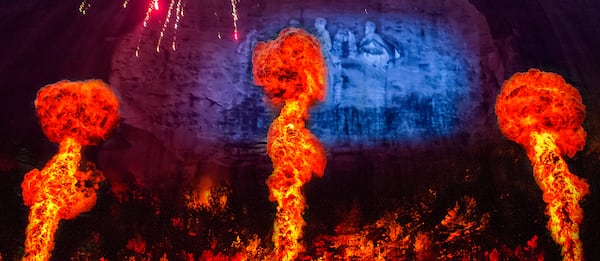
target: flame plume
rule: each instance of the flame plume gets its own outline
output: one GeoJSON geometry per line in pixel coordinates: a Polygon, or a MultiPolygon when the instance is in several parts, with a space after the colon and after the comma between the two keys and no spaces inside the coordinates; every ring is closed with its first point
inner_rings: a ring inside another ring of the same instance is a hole
{"type": "Polygon", "coordinates": [[[271,125],[268,134],[267,152],[272,161],[274,170],[267,182],[270,192],[270,200],[278,203],[274,229],[273,241],[275,245],[274,258],[278,260],[294,260],[303,249],[302,245],[299,241],[302,236],[302,230],[305,223],[302,217],[306,205],[304,196],[302,192],[302,186],[311,179],[313,174],[320,177],[323,175],[326,163],[326,157],[323,145],[318,140],[305,126],[305,121],[308,117],[308,108],[314,101],[324,101],[326,90],[326,68],[324,59],[317,39],[301,29],[293,28],[288,28],[281,31],[277,39],[256,45],[253,56],[253,71],[255,83],[259,86],[263,86],[266,94],[274,105],[283,104],[280,114],[271,125]]]}
{"type": "Polygon", "coordinates": [[[22,183],[23,198],[25,205],[30,206],[29,223],[26,229],[25,247],[23,260],[49,260],[54,246],[54,235],[61,219],[73,219],[81,213],[92,209],[96,201],[97,183],[103,178],[95,170],[89,170],[84,172],[79,170],[82,146],[93,145],[105,139],[118,122],[118,100],[106,84],[99,80],[91,80],[83,82],[75,82],[63,81],[47,86],[39,90],[35,101],[35,105],[40,123],[45,134],[50,140],[59,144],[59,152],[45,166],[41,171],[34,169],[26,174],[22,183]]]}
{"type": "Polygon", "coordinates": [[[583,211],[579,204],[580,200],[589,193],[589,186],[586,182],[570,172],[567,165],[562,156],[566,155],[571,157],[585,146],[586,133],[581,125],[585,117],[585,106],[577,89],[566,83],[560,75],[532,69],[525,73],[517,73],[504,83],[495,108],[500,129],[506,137],[518,143],[524,147],[533,166],[533,170],[536,182],[543,192],[543,200],[547,203],[546,213],[549,217],[547,227],[551,234],[554,241],[561,245],[563,260],[583,260],[583,247],[579,235],[579,226],[583,218],[583,211]]]}

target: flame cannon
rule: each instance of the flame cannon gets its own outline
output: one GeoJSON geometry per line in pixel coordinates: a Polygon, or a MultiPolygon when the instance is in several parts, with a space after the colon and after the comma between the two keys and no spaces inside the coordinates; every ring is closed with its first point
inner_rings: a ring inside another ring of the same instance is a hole
{"type": "Polygon", "coordinates": [[[274,227],[273,241],[275,246],[274,260],[294,260],[303,249],[302,245],[299,241],[302,236],[302,230],[305,224],[302,215],[306,207],[305,198],[302,192],[302,186],[311,179],[313,174],[319,177],[323,175],[326,163],[326,156],[323,145],[317,139],[305,126],[305,121],[308,117],[308,109],[311,104],[317,101],[323,101],[326,93],[326,68],[324,59],[317,39],[301,29],[289,28],[281,31],[277,39],[264,43],[256,44],[253,55],[253,70],[254,80],[257,85],[264,87],[264,91],[274,105],[283,104],[280,114],[271,125],[268,134],[267,152],[272,161],[274,170],[267,182],[270,192],[270,200],[277,202],[277,212],[274,227]]]}
{"type": "Polygon", "coordinates": [[[584,181],[570,172],[566,163],[563,158],[564,154],[571,157],[585,146],[586,133],[581,125],[585,117],[585,107],[582,103],[582,99],[577,89],[567,83],[560,75],[532,69],[524,73],[517,73],[505,82],[497,99],[495,108],[498,119],[498,124],[501,131],[507,138],[516,142],[524,147],[531,162],[536,182],[543,192],[543,199],[546,204],[546,213],[549,217],[547,227],[554,241],[562,247],[561,253],[564,260],[583,260],[583,247],[579,235],[579,226],[583,218],[583,211],[579,204],[580,200],[589,193],[588,184],[584,181]]]}
{"type": "Polygon", "coordinates": [[[119,120],[118,107],[118,100],[106,84],[99,80],[91,80],[83,82],[62,81],[46,86],[39,90],[35,102],[35,106],[41,126],[46,136],[52,141],[59,144],[59,151],[45,166],[41,171],[34,169],[26,174],[21,185],[25,205],[30,206],[29,223],[26,229],[25,247],[23,260],[49,260],[54,246],[54,235],[61,219],[73,219],[81,213],[91,210],[95,204],[98,182],[104,178],[94,170],[80,171],[81,155],[82,146],[94,145],[101,141],[106,139],[111,130],[116,126],[119,120]]]}

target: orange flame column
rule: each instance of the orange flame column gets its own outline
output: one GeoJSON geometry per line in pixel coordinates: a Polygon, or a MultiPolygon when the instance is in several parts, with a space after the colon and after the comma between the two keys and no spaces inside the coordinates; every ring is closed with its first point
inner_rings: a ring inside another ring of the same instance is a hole
{"type": "Polygon", "coordinates": [[[583,219],[583,211],[579,204],[580,200],[589,193],[589,186],[586,182],[570,172],[567,165],[562,156],[567,155],[571,157],[584,147],[586,134],[581,125],[585,117],[585,107],[582,103],[582,99],[578,91],[570,85],[559,75],[532,69],[525,73],[517,73],[504,83],[496,103],[496,112],[500,129],[506,137],[518,143],[524,147],[533,166],[534,175],[536,182],[543,192],[543,200],[547,203],[546,213],[549,217],[547,227],[552,237],[562,248],[561,253],[564,260],[583,260],[583,247],[579,235],[579,225],[583,219]]]}
{"type": "Polygon", "coordinates": [[[583,211],[578,203],[583,197],[589,193],[588,189],[589,185],[584,181],[570,172],[566,163],[560,155],[560,151],[556,145],[553,136],[548,133],[531,133],[536,157],[532,160],[535,179],[537,183],[543,191],[543,199],[547,204],[546,210],[549,218],[547,226],[550,231],[554,241],[562,246],[562,253],[565,260],[583,260],[583,246],[579,236],[579,225],[583,219],[583,211]]]}
{"type": "Polygon", "coordinates": [[[272,161],[274,170],[267,182],[270,192],[270,199],[277,202],[277,212],[274,227],[273,241],[275,246],[274,255],[274,260],[294,260],[303,249],[302,245],[299,241],[302,237],[302,230],[305,224],[302,215],[306,207],[305,197],[302,192],[302,186],[311,179],[312,175],[322,176],[326,165],[326,154],[323,146],[318,140],[305,126],[305,121],[308,117],[308,107],[316,101],[323,101],[326,93],[326,68],[324,59],[317,39],[301,29],[289,28],[281,31],[277,39],[266,43],[260,43],[255,47],[253,55],[253,71],[255,83],[259,86],[263,86],[266,94],[275,105],[283,104],[280,114],[271,125],[268,134],[267,152],[272,161]]]}
{"type": "Polygon", "coordinates": [[[26,174],[22,183],[23,198],[25,205],[30,206],[29,223],[26,229],[25,247],[23,260],[50,260],[51,254],[54,247],[54,235],[61,219],[72,219],[81,213],[91,210],[95,204],[96,198],[97,183],[102,179],[94,170],[80,171],[82,146],[95,144],[106,138],[108,134],[118,123],[118,101],[106,84],[98,80],[92,80],[84,82],[75,82],[63,81],[47,86],[39,90],[35,103],[37,114],[44,132],[51,141],[59,143],[59,152],[45,166],[41,171],[34,169],[26,174]]]}

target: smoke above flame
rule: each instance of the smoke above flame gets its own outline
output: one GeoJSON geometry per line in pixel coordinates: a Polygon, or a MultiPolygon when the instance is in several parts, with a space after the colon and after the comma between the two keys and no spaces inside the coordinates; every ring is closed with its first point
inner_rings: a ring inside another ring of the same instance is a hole
{"type": "Polygon", "coordinates": [[[583,247],[579,235],[579,226],[583,218],[583,211],[579,204],[580,200],[589,193],[589,186],[586,182],[570,172],[566,163],[562,157],[566,155],[571,157],[585,146],[586,133],[581,126],[585,118],[585,106],[577,89],[567,83],[560,75],[532,69],[524,73],[517,73],[505,82],[497,99],[495,110],[497,115],[499,128],[506,137],[518,143],[524,147],[533,166],[535,180],[543,192],[543,200],[547,203],[546,214],[550,217],[547,226],[555,242],[561,245],[563,260],[583,260],[583,247]]]}
{"type": "Polygon", "coordinates": [[[73,219],[81,213],[91,210],[95,204],[98,184],[103,178],[102,174],[97,171],[92,167],[85,171],[80,171],[82,146],[93,145],[107,138],[110,132],[117,124],[119,119],[118,108],[118,100],[107,85],[98,79],[80,82],[61,81],[44,87],[38,91],[35,106],[40,123],[45,134],[50,140],[59,144],[59,152],[45,166],[42,170],[34,169],[27,173],[21,185],[25,205],[30,206],[29,223],[26,229],[25,247],[23,260],[50,260],[51,254],[54,247],[54,235],[61,219],[73,219]]]}
{"type": "Polygon", "coordinates": [[[323,101],[326,93],[326,68],[324,59],[317,39],[301,29],[293,28],[288,28],[281,31],[277,39],[264,43],[258,43],[254,49],[253,58],[253,70],[254,80],[257,85],[262,86],[273,104],[283,104],[280,114],[271,125],[268,134],[267,152],[273,163],[274,171],[268,179],[267,184],[270,191],[270,200],[278,203],[274,229],[273,241],[275,245],[274,260],[294,260],[303,249],[301,242],[303,228],[305,224],[302,215],[306,207],[305,198],[302,191],[302,186],[311,179],[313,174],[319,177],[323,175],[326,163],[326,154],[323,146],[318,140],[305,126],[305,121],[308,117],[308,109],[311,104],[317,101],[323,101]]]}

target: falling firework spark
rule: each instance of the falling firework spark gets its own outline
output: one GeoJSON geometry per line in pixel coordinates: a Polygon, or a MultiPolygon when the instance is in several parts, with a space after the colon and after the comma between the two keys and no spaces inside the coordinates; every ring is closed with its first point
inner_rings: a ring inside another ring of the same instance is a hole
{"type": "Polygon", "coordinates": [[[148,6],[143,23],[143,27],[146,28],[147,28],[148,24],[148,22],[153,11],[154,10],[159,10],[158,1],[154,0],[149,3],[148,6]]]}
{"type": "Polygon", "coordinates": [[[162,29],[160,33],[158,41],[157,40],[156,52],[160,52],[160,45],[165,32],[168,24],[169,24],[173,9],[175,5],[175,0],[171,0],[170,3],[165,21],[163,24],[162,29]]]}
{"type": "MultiPolygon", "coordinates": [[[[171,0],[168,7],[165,19],[162,25],[155,49],[157,53],[161,51],[161,44],[167,30],[171,24],[173,29],[171,45],[171,49],[176,50],[177,33],[181,19],[184,15],[184,3],[180,0],[171,0]],[[174,16],[174,22],[172,17],[174,16]]],[[[159,10],[160,8],[158,0],[154,0],[149,2],[143,22],[143,26],[141,29],[142,33],[147,28],[153,12],[159,10]]],[[[142,34],[140,31],[137,42],[136,49],[135,53],[136,57],[139,57],[142,34]]]]}
{"type": "Polygon", "coordinates": [[[237,41],[239,38],[239,34],[237,24],[238,18],[237,3],[239,3],[239,0],[231,0],[232,11],[232,15],[234,28],[234,39],[237,41]]]}
{"type": "Polygon", "coordinates": [[[174,30],[173,37],[172,35],[172,40],[171,44],[172,50],[176,50],[176,37],[179,26],[180,21],[184,14],[182,3],[182,0],[178,0],[176,7],[176,11],[175,22],[173,26],[174,30]]]}
{"type": "Polygon", "coordinates": [[[54,235],[61,219],[73,219],[81,213],[91,210],[96,202],[97,183],[102,179],[94,170],[83,172],[79,170],[82,146],[93,145],[105,139],[118,122],[118,101],[106,84],[99,80],[93,80],[84,82],[76,82],[62,81],[42,88],[38,93],[35,104],[39,120],[45,134],[50,140],[59,144],[59,152],[45,166],[41,171],[34,169],[26,174],[21,185],[25,205],[30,206],[29,223],[26,229],[24,260],[50,260],[51,254],[54,247],[54,235]]]}
{"type": "MultiPolygon", "coordinates": [[[[153,10],[157,10],[159,9],[158,2],[157,0],[151,0],[153,1],[149,2],[143,22],[143,26],[141,30],[143,31],[148,27],[148,23],[152,14],[153,10]]],[[[141,33],[138,34],[138,39],[136,47],[135,56],[139,57],[140,48],[141,40],[141,33]]]]}
{"type": "Polygon", "coordinates": [[[85,14],[83,15],[87,14],[87,12],[91,6],[91,2],[90,4],[87,0],[83,0],[80,4],[79,9],[78,9],[80,13],[85,14]]]}
{"type": "Polygon", "coordinates": [[[505,136],[523,146],[526,150],[528,156],[532,163],[536,182],[543,192],[543,200],[547,203],[546,213],[549,217],[547,227],[550,231],[554,241],[561,245],[563,260],[583,260],[583,247],[579,235],[579,226],[583,218],[583,211],[579,204],[580,200],[589,193],[589,186],[586,182],[570,172],[566,163],[562,157],[566,155],[571,157],[585,146],[586,133],[581,125],[585,117],[585,106],[579,93],[575,88],[565,82],[563,78],[559,75],[532,69],[525,73],[517,73],[504,83],[495,107],[500,129],[505,136]]]}
{"type": "Polygon", "coordinates": [[[266,43],[257,43],[253,56],[253,72],[256,85],[263,86],[266,94],[274,104],[283,104],[280,114],[271,125],[268,134],[267,152],[272,161],[274,170],[267,182],[270,192],[270,199],[278,203],[273,236],[275,260],[294,260],[303,249],[302,245],[299,241],[302,236],[302,230],[305,224],[302,215],[306,206],[305,198],[302,192],[302,186],[311,179],[312,175],[322,176],[326,165],[326,157],[324,149],[318,140],[305,126],[305,121],[308,117],[308,108],[314,101],[323,101],[326,91],[326,68],[318,40],[301,29],[289,28],[281,31],[277,39],[266,43]]]}

